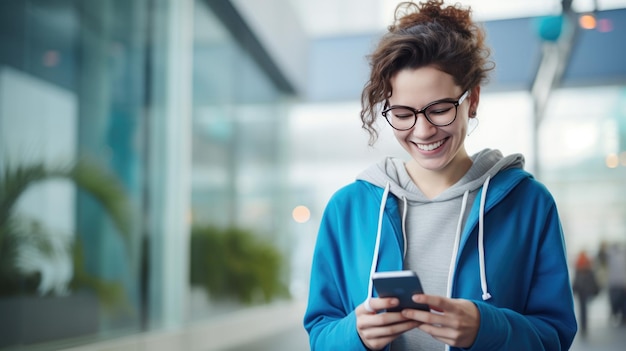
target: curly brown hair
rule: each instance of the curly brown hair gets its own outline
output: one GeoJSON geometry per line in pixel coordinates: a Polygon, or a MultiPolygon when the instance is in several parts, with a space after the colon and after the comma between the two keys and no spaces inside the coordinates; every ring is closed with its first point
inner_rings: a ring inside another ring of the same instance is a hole
{"type": "Polygon", "coordinates": [[[429,0],[418,4],[411,2],[403,2],[396,7],[394,23],[388,27],[388,31],[381,39],[373,53],[368,56],[371,69],[370,77],[364,88],[361,98],[361,114],[362,126],[370,135],[369,145],[374,145],[379,133],[374,126],[381,105],[392,95],[390,80],[397,72],[408,68],[412,69],[432,65],[453,77],[456,84],[467,90],[486,83],[488,79],[488,72],[496,66],[489,58],[490,50],[485,43],[485,34],[482,28],[471,19],[471,8],[463,9],[460,4],[445,6],[443,1],[429,0]]]}

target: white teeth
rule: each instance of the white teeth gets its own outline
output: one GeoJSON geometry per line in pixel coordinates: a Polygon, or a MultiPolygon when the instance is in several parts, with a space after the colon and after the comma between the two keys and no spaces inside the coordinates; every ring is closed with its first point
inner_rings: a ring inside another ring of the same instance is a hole
{"type": "Polygon", "coordinates": [[[441,146],[444,142],[442,139],[441,141],[435,142],[437,143],[430,144],[424,145],[426,144],[417,144],[417,147],[422,150],[427,151],[431,151],[441,146]]]}

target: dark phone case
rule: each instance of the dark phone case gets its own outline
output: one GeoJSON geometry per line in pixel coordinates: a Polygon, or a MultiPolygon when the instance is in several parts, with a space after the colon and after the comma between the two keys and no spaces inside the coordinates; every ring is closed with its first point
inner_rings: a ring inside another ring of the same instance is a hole
{"type": "Polygon", "coordinates": [[[395,297],[399,299],[399,306],[386,310],[389,312],[398,312],[406,308],[430,311],[429,305],[415,303],[412,299],[412,295],[422,293],[424,293],[419,279],[415,273],[410,271],[399,271],[397,272],[385,272],[386,277],[373,277],[373,283],[377,292],[380,297],[395,297]],[[397,276],[393,276],[394,273],[398,274],[397,276]]]}

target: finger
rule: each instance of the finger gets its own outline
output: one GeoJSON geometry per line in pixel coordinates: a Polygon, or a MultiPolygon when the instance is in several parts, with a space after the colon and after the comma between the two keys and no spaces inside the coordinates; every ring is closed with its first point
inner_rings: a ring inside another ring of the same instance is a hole
{"type": "Polygon", "coordinates": [[[446,299],[438,296],[419,294],[417,294],[412,297],[413,301],[422,304],[428,305],[431,310],[427,311],[412,309],[404,309],[402,313],[404,317],[418,321],[422,323],[432,324],[438,327],[445,324],[446,316],[444,312],[444,308],[449,307],[445,302],[446,299]]]}
{"type": "MultiPolygon", "coordinates": [[[[430,335],[434,338],[446,344],[451,346],[462,347],[466,347],[459,344],[462,340],[462,335],[460,331],[445,327],[439,327],[434,325],[426,324],[419,325],[418,329],[430,335]]],[[[470,343],[466,345],[471,345],[470,343]]]]}
{"type": "Polygon", "coordinates": [[[405,319],[400,313],[395,312],[393,313],[365,314],[357,318],[357,330],[359,335],[364,343],[368,348],[376,350],[380,349],[391,342],[401,334],[418,326],[417,322],[405,319]]]}
{"type": "Polygon", "coordinates": [[[367,298],[357,309],[357,314],[361,310],[360,312],[365,313],[370,313],[368,314],[376,313],[379,311],[391,308],[396,306],[400,303],[397,298],[367,298]]]}
{"type": "Polygon", "coordinates": [[[414,309],[405,309],[400,312],[404,318],[413,320],[418,322],[423,323],[431,324],[439,326],[443,324],[445,316],[439,313],[433,313],[433,312],[414,309]]]}
{"type": "Polygon", "coordinates": [[[379,339],[384,338],[391,338],[393,339],[399,335],[407,331],[418,327],[418,323],[414,321],[410,320],[403,319],[397,320],[399,317],[401,318],[399,313],[390,313],[398,316],[393,319],[397,319],[394,323],[385,323],[380,325],[363,328],[357,327],[362,335],[369,340],[379,339]]]}
{"type": "Polygon", "coordinates": [[[423,294],[416,294],[412,296],[412,300],[415,302],[428,305],[430,309],[438,312],[442,312],[452,308],[453,305],[449,303],[449,299],[440,296],[423,294]]]}
{"type": "Polygon", "coordinates": [[[407,322],[413,322],[412,327],[417,327],[418,322],[406,318],[399,312],[389,312],[387,313],[377,313],[373,314],[367,313],[357,315],[357,329],[362,330],[377,328],[387,329],[387,331],[375,335],[377,336],[386,334],[393,334],[393,333],[405,331],[401,326],[396,325],[407,322]]]}

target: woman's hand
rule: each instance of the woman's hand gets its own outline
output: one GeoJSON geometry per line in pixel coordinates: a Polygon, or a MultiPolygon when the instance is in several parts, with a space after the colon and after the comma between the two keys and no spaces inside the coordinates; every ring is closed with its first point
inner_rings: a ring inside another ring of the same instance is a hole
{"type": "Polygon", "coordinates": [[[392,312],[378,313],[379,311],[397,306],[399,302],[397,298],[372,298],[367,300],[362,304],[357,307],[355,311],[357,320],[356,324],[358,333],[364,345],[372,350],[379,350],[383,348],[403,333],[411,329],[418,327],[421,323],[403,316],[401,312],[392,312]]]}
{"type": "Polygon", "coordinates": [[[480,315],[478,309],[474,303],[468,300],[462,299],[453,299],[437,296],[423,294],[413,295],[413,301],[420,303],[429,305],[434,312],[430,312],[411,309],[405,309],[400,313],[406,318],[419,322],[418,328],[446,344],[454,347],[463,348],[468,348],[472,346],[477,335],[480,323],[480,315]]]}

